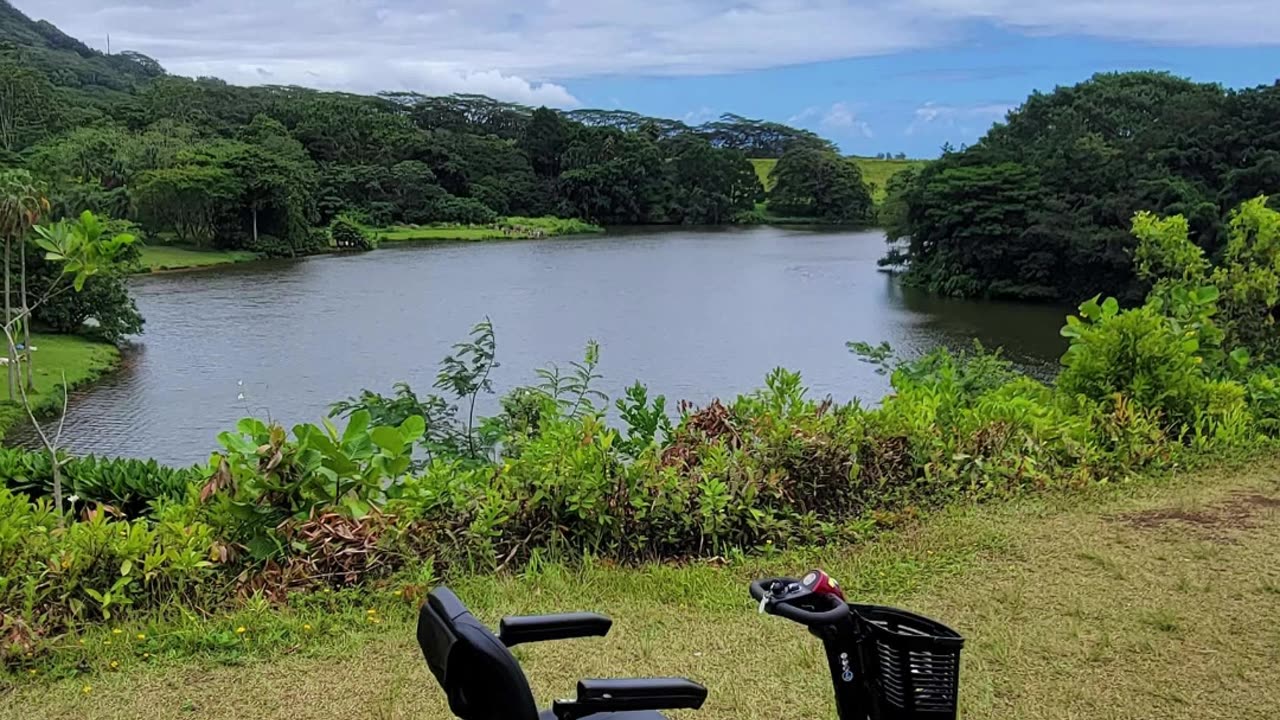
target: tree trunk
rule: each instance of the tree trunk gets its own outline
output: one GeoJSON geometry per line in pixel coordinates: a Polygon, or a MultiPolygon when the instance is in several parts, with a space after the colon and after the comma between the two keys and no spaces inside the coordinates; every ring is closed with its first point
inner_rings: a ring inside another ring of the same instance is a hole
{"type": "Polygon", "coordinates": [[[20,247],[20,261],[21,265],[20,280],[20,296],[21,316],[23,320],[25,359],[27,372],[26,377],[26,385],[28,392],[35,392],[34,377],[34,369],[31,345],[31,337],[30,333],[31,317],[28,305],[27,280],[27,268],[25,258],[26,241],[22,240],[20,247]]]}
{"type": "Polygon", "coordinates": [[[251,207],[252,213],[252,237],[255,250],[258,246],[258,239],[259,235],[258,226],[258,209],[256,205],[251,207]]]}
{"type": "Polygon", "coordinates": [[[55,507],[59,520],[60,528],[64,523],[62,483],[60,467],[57,456],[56,448],[49,448],[52,469],[53,473],[53,491],[55,502],[55,507]]]}
{"type": "MultiPolygon", "coordinates": [[[[6,237],[4,251],[4,321],[7,328],[12,319],[11,280],[10,276],[11,264],[11,240],[6,237]]],[[[8,368],[8,398],[11,402],[15,400],[15,392],[20,381],[18,370],[18,358],[15,346],[11,334],[7,334],[8,368]]]]}

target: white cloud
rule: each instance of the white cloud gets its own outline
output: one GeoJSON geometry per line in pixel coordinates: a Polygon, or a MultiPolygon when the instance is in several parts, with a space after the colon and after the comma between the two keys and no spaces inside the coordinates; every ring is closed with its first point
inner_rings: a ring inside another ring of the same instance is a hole
{"type": "Polygon", "coordinates": [[[175,73],[215,75],[239,82],[301,83],[356,90],[401,89],[440,92],[462,89],[525,102],[572,106],[576,101],[562,83],[567,80],[614,74],[682,75],[733,72],[809,62],[876,55],[957,42],[979,22],[1030,34],[1079,34],[1144,42],[1193,45],[1271,45],[1280,43],[1280,17],[1270,0],[902,0],[651,0],[641,4],[620,0],[170,0],[16,0],[19,7],[100,48],[110,32],[113,46],[151,54],[175,73]]]}
{"type": "Polygon", "coordinates": [[[978,129],[984,130],[992,124],[1003,119],[1013,106],[1011,103],[989,103],[959,106],[928,102],[914,109],[912,122],[904,130],[906,135],[913,135],[929,127],[938,128],[959,128],[963,133],[971,134],[977,125],[982,125],[978,129]]]}
{"type": "Polygon", "coordinates": [[[687,112],[681,117],[681,121],[689,125],[699,125],[705,123],[718,117],[720,113],[707,106],[702,106],[696,109],[687,112]]]}
{"type": "Polygon", "coordinates": [[[839,135],[858,135],[865,138],[873,138],[873,131],[868,123],[860,119],[852,106],[845,102],[837,102],[828,107],[809,107],[787,119],[787,124],[812,128],[816,126],[832,134],[839,135]]]}

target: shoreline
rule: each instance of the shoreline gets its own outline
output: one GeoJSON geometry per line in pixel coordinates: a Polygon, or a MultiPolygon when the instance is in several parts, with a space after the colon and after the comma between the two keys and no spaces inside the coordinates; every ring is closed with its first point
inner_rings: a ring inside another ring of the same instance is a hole
{"type": "MultiPolygon", "coordinates": [[[[72,393],[90,386],[121,367],[124,357],[120,347],[80,335],[61,336],[38,334],[33,337],[33,348],[58,349],[42,359],[39,349],[36,353],[36,378],[37,392],[31,397],[34,415],[41,420],[57,416],[62,406],[61,380],[41,383],[52,375],[67,372],[66,393],[72,393]],[[63,362],[48,364],[55,358],[63,362]]],[[[30,423],[26,412],[19,401],[12,402],[0,399],[0,445],[3,445],[10,431],[30,423]]]]}
{"type": "MultiPolygon", "coordinates": [[[[484,228],[461,227],[456,229],[479,231],[474,235],[450,235],[387,238],[381,235],[387,232],[412,233],[415,229],[407,228],[373,230],[380,235],[379,245],[371,250],[362,251],[338,248],[331,248],[325,251],[290,257],[268,257],[263,255],[184,265],[152,267],[144,265],[130,275],[141,276],[198,272],[275,260],[291,260],[376,251],[390,246],[413,245],[425,245],[437,243],[476,243],[542,240],[589,236],[607,236],[620,229],[632,232],[645,229],[666,230],[687,228],[748,229],[754,227],[808,228],[856,231],[860,232],[879,229],[879,225],[839,224],[817,222],[810,218],[770,217],[765,222],[755,223],[687,226],[678,224],[615,225],[591,231],[548,234],[540,236],[500,235],[483,235],[484,228]]],[[[175,248],[193,253],[206,253],[211,256],[229,251],[199,251],[186,248],[175,248]]],[[[424,233],[447,228],[420,228],[424,233]]],[[[174,248],[164,245],[147,247],[174,248]]]]}

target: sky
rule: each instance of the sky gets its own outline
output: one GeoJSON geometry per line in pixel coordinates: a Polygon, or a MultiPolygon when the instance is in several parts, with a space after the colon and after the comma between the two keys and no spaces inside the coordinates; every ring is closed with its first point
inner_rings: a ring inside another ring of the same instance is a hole
{"type": "Polygon", "coordinates": [[[293,84],[354,91],[412,90],[430,94],[473,92],[522,103],[566,108],[619,108],[698,123],[728,112],[805,127],[833,140],[847,153],[935,157],[942,145],[972,143],[1031,92],[1080,81],[1099,71],[1155,69],[1236,88],[1271,83],[1280,78],[1280,16],[1271,0],[655,0],[625,2],[614,0],[18,0],[13,4],[35,19],[47,19],[93,47],[135,50],[150,55],[175,74],[216,76],[238,84],[293,84]]]}

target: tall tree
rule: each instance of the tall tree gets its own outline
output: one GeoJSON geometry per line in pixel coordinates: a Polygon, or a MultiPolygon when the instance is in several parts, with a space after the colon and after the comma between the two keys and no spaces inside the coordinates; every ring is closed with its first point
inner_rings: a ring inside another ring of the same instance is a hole
{"type": "MultiPolygon", "coordinates": [[[[26,281],[26,235],[30,230],[49,209],[49,201],[30,173],[24,170],[11,170],[0,173],[0,235],[4,243],[4,314],[6,327],[11,327],[15,319],[12,303],[12,247],[16,242],[20,249],[20,317],[24,338],[25,359],[28,367],[28,386],[33,387],[31,361],[29,315],[26,281]]],[[[7,333],[9,388],[9,401],[14,400],[14,392],[20,381],[19,357],[13,333],[7,333]]]]}
{"type": "Polygon", "coordinates": [[[870,220],[873,204],[869,190],[863,182],[858,165],[833,152],[801,143],[783,153],[771,173],[773,185],[768,197],[769,210],[775,214],[816,218],[827,222],[860,223],[870,220]]]}

